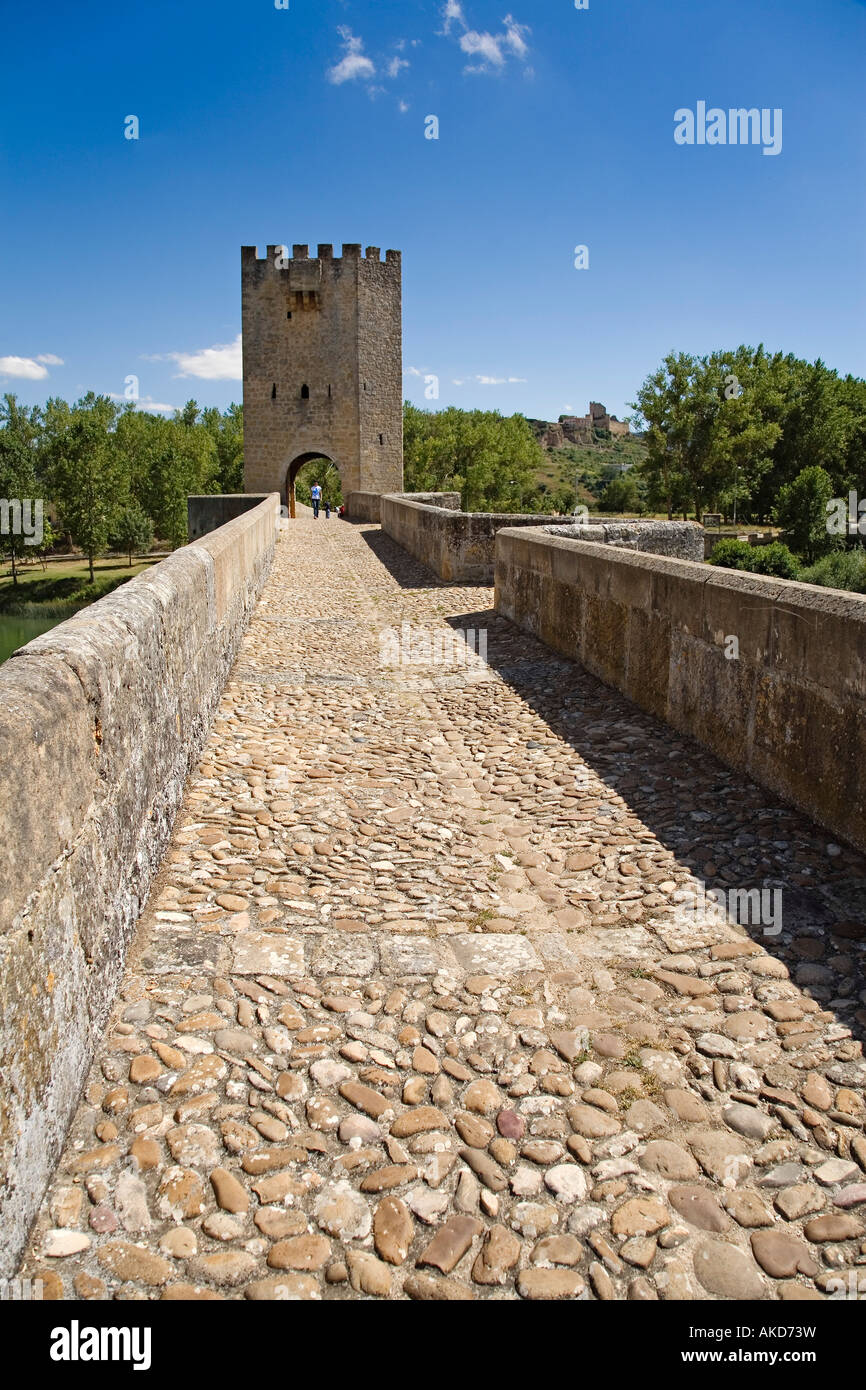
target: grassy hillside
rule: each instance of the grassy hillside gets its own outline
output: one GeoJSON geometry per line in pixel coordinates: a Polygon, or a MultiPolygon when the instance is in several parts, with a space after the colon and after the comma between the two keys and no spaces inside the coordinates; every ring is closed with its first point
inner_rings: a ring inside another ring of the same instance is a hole
{"type": "Polygon", "coordinates": [[[564,487],[576,488],[579,502],[593,508],[597,506],[607,481],[629,470],[646,457],[646,447],[642,440],[633,437],[623,438],[598,437],[592,445],[568,445],[564,448],[547,450],[545,463],[538,473],[539,490],[553,493],[564,487]]]}

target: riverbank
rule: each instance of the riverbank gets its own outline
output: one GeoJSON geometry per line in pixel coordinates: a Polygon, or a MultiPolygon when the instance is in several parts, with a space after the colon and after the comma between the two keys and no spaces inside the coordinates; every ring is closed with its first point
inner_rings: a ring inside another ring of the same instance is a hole
{"type": "Polygon", "coordinates": [[[69,559],[49,563],[46,569],[34,566],[18,571],[18,583],[13,584],[10,565],[5,565],[0,576],[0,618],[62,619],[68,617],[106,594],[157,562],[158,557],[136,558],[131,567],[121,560],[110,558],[94,564],[94,581],[90,581],[87,560],[69,559]]]}
{"type": "Polygon", "coordinates": [[[158,561],[160,557],[136,558],[132,566],[111,557],[94,565],[94,579],[91,584],[86,560],[65,557],[49,562],[48,567],[34,566],[19,570],[17,585],[12,582],[11,569],[7,564],[0,575],[0,665],[22,646],[110,592],[158,561]]]}

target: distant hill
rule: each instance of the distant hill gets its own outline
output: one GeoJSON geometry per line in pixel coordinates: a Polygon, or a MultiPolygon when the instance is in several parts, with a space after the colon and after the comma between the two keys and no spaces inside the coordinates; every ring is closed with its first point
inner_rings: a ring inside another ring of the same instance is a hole
{"type": "Polygon", "coordinates": [[[578,503],[583,503],[592,509],[598,506],[606,485],[612,478],[620,476],[645,460],[647,449],[642,435],[631,433],[628,426],[612,417],[605,417],[622,430],[615,432],[597,425],[587,428],[588,417],[562,417],[556,422],[530,419],[528,423],[548,456],[538,475],[539,490],[553,495],[563,489],[575,488],[578,503]]]}

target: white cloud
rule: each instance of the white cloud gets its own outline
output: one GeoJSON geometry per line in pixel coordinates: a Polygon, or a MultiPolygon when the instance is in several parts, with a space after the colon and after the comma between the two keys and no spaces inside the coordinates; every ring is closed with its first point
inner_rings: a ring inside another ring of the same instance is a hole
{"type": "Polygon", "coordinates": [[[41,354],[37,356],[36,361],[42,364],[49,365],[64,365],[63,359],[53,354],[41,354]]]}
{"type": "Polygon", "coordinates": [[[374,78],[376,71],[374,63],[363,52],[363,40],[355,36],[347,26],[340,26],[338,30],[344,45],[344,54],[340,61],[328,70],[327,77],[332,84],[337,85],[358,79],[374,78]]]}
{"type": "Polygon", "coordinates": [[[179,377],[194,377],[206,380],[241,380],[243,375],[242,368],[242,339],[239,333],[233,343],[213,346],[193,352],[174,352],[149,357],[145,360],[166,360],[175,362],[180,369],[175,375],[179,377]]]}
{"type": "Polygon", "coordinates": [[[464,31],[459,39],[460,48],[468,57],[480,60],[466,65],[464,72],[471,74],[479,74],[504,71],[511,56],[526,64],[530,52],[525,36],[531,32],[528,26],[518,23],[510,13],[503,20],[503,31],[498,34],[471,29],[465,15],[461,0],[447,0],[442,12],[444,23],[443,34],[449,36],[454,26],[458,26],[464,31]]]}
{"type": "Polygon", "coordinates": [[[460,38],[460,46],[463,52],[470,56],[480,56],[483,60],[481,65],[472,68],[472,71],[483,71],[484,65],[488,64],[501,68],[505,63],[506,59],[502,50],[504,39],[495,37],[488,32],[468,31],[460,38]]]}
{"type": "Polygon", "coordinates": [[[458,23],[465,29],[467,26],[460,0],[448,0],[443,9],[444,29],[445,35],[449,34],[453,23],[458,23]]]}
{"type": "Polygon", "coordinates": [[[425,374],[420,369],[411,366],[403,370],[405,375],[420,377],[425,374]]]}
{"type": "Polygon", "coordinates": [[[399,111],[403,114],[407,113],[410,109],[409,104],[403,100],[399,100],[398,107],[399,111]]]}
{"type": "MultiPolygon", "coordinates": [[[[14,355],[0,357],[0,376],[9,376],[23,379],[38,380],[45,379],[49,375],[43,358],[27,358],[14,355]]],[[[59,358],[53,360],[59,363],[59,358]]]]}
{"type": "Polygon", "coordinates": [[[485,386],[499,386],[513,384],[525,384],[528,379],[513,376],[499,377],[483,374],[477,374],[470,378],[452,379],[452,384],[456,386],[463,386],[470,382],[485,386]]]}
{"type": "Polygon", "coordinates": [[[135,398],[131,400],[127,397],[112,392],[108,394],[110,398],[124,404],[131,403],[139,410],[160,413],[174,413],[179,407],[169,404],[155,402],[151,397],[135,398]]]}
{"type": "Polygon", "coordinates": [[[388,62],[387,73],[388,77],[394,79],[398,77],[402,69],[411,67],[408,61],[399,57],[395,57],[388,62]]]}
{"type": "Polygon", "coordinates": [[[528,26],[518,24],[511,15],[507,15],[504,21],[506,28],[505,40],[508,45],[519,58],[525,58],[528,54],[528,46],[522,35],[530,32],[528,26]]]}

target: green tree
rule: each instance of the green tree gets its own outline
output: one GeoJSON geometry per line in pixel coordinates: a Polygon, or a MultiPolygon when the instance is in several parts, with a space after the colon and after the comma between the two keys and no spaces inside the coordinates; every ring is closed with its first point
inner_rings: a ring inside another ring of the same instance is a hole
{"type": "Polygon", "coordinates": [[[36,498],[36,481],[33,450],[29,448],[19,432],[8,424],[0,431],[0,550],[10,557],[13,586],[18,584],[18,562],[28,556],[33,557],[35,552],[33,528],[36,517],[34,502],[42,508],[42,500],[36,498]]]}
{"type": "Polygon", "coordinates": [[[210,435],[213,440],[216,452],[216,482],[221,493],[236,493],[244,491],[243,442],[243,406],[232,403],[223,414],[213,407],[202,410],[200,424],[210,435]]]}
{"type": "Polygon", "coordinates": [[[115,517],[110,537],[110,547],[127,553],[129,566],[131,567],[133,553],[140,554],[146,553],[150,550],[153,540],[153,522],[136,501],[129,501],[119,511],[115,517]]]}
{"type": "Polygon", "coordinates": [[[124,477],[113,430],[119,411],[109,398],[90,392],[73,407],[69,422],[58,442],[58,456],[54,472],[55,493],[63,521],[73,540],[87,555],[90,581],[94,580],[94,558],[106,549],[112,521],[122,496],[124,477]]]}
{"type": "Polygon", "coordinates": [[[217,480],[218,466],[216,446],[210,433],[199,425],[189,423],[192,402],[182,415],[168,421],[150,415],[144,457],[146,472],[140,483],[141,492],[138,498],[153,521],[156,533],[173,546],[185,544],[187,537],[187,497],[191,494],[207,494],[219,491],[217,480]]]}
{"type": "Polygon", "coordinates": [[[736,514],[740,500],[749,498],[761,477],[770,469],[772,452],[782,430],[776,418],[782,407],[779,383],[762,345],[756,350],[742,346],[731,352],[717,351],[699,358],[683,353],[669,353],[661,367],[644,381],[633,407],[638,412],[637,423],[645,425],[649,453],[641,471],[648,481],[651,502],[662,496],[670,518],[688,500],[697,521],[704,510],[715,510],[719,503],[736,514]]]}
{"type": "Polygon", "coordinates": [[[637,480],[630,473],[612,478],[607,484],[599,505],[602,511],[613,513],[633,513],[642,514],[645,509],[638,487],[637,480]]]}
{"type": "Polygon", "coordinates": [[[828,504],[834,496],[833,480],[823,467],[816,466],[803,469],[792,482],[781,487],[776,506],[776,518],[792,548],[810,565],[836,547],[836,538],[827,530],[828,504]]]}
{"type": "Polygon", "coordinates": [[[689,481],[686,466],[686,451],[693,429],[693,412],[690,404],[691,384],[697,369],[696,359],[688,354],[669,352],[661,366],[646,378],[630,406],[636,413],[635,423],[643,430],[648,452],[641,471],[647,483],[649,500],[652,506],[662,505],[670,518],[685,505],[689,490],[689,481]]]}
{"type": "Polygon", "coordinates": [[[545,455],[524,416],[503,417],[498,411],[465,411],[452,407],[440,412],[425,412],[407,402],[404,407],[404,474],[406,491],[460,491],[464,510],[511,512],[540,510],[541,500],[537,485],[537,473],[545,462],[545,455]]]}

